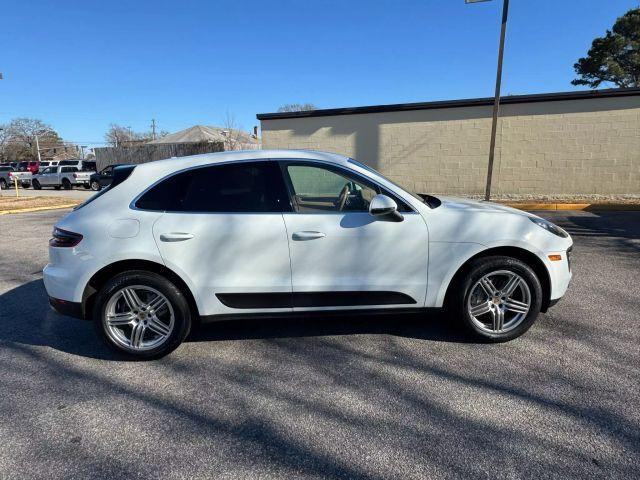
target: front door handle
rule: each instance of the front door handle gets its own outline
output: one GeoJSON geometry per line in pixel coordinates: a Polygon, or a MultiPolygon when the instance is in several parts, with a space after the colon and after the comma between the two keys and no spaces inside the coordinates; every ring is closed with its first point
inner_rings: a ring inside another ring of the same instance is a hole
{"type": "Polygon", "coordinates": [[[160,240],[164,242],[178,242],[188,240],[194,237],[194,235],[190,233],[180,232],[171,232],[169,233],[165,233],[160,235],[160,240]]]}
{"type": "Polygon", "coordinates": [[[324,233],[316,231],[302,231],[300,232],[296,232],[292,234],[292,239],[298,241],[303,241],[317,239],[322,238],[326,236],[324,233]]]}

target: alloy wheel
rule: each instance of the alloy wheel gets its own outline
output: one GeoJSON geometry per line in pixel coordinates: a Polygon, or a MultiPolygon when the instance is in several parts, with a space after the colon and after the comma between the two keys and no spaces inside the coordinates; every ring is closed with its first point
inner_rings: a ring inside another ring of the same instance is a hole
{"type": "Polygon", "coordinates": [[[467,310],[473,322],[480,330],[494,334],[503,334],[512,330],[522,323],[526,317],[531,307],[531,293],[526,281],[519,275],[509,270],[498,270],[486,274],[475,283],[471,289],[467,302],[467,310]]]}
{"type": "Polygon", "coordinates": [[[141,351],[153,349],[163,344],[169,337],[174,329],[175,317],[173,308],[166,296],[149,286],[135,285],[125,287],[114,293],[107,302],[104,312],[103,321],[107,335],[116,343],[130,350],[141,351]]]}

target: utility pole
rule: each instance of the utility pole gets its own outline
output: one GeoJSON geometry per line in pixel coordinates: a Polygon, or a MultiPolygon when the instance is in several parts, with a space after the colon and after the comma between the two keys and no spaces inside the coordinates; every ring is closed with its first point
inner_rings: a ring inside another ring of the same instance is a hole
{"type": "Polygon", "coordinates": [[[38,160],[40,163],[41,159],[39,144],[38,135],[37,134],[35,135],[36,147],[38,160]]]}
{"type": "Polygon", "coordinates": [[[155,140],[156,138],[156,126],[155,119],[152,119],[151,124],[152,136],[152,140],[155,140]]]}
{"type": "MultiPolygon", "coordinates": [[[[497,129],[497,122],[499,114],[502,74],[503,58],[508,14],[509,0],[503,0],[502,19],[500,38],[496,79],[492,120],[491,138],[490,142],[489,157],[485,195],[485,201],[490,200],[493,168],[495,154],[495,150],[497,129]]],[[[477,3],[491,0],[465,0],[465,3],[477,3]]]]}

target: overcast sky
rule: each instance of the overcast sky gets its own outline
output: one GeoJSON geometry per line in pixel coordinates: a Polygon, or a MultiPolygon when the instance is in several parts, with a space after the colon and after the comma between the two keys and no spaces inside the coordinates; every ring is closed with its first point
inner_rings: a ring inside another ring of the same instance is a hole
{"type": "MultiPolygon", "coordinates": [[[[0,70],[5,76],[0,82],[0,123],[18,116],[38,117],[54,126],[66,140],[87,144],[101,143],[109,123],[118,123],[138,131],[147,130],[153,117],[160,128],[172,132],[197,124],[219,125],[229,111],[246,131],[258,124],[254,114],[275,111],[282,103],[309,102],[323,108],[492,96],[493,92],[500,17],[501,0],[465,6],[464,0],[238,1],[32,1],[5,1],[0,14],[0,70]]],[[[572,64],[586,52],[595,36],[602,35],[618,16],[639,5],[639,0],[511,0],[504,71],[503,95],[575,90],[572,64]]]]}

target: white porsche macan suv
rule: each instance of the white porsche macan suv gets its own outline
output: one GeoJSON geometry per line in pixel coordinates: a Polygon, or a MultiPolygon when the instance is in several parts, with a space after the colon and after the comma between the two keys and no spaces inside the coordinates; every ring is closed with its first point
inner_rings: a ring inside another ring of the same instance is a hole
{"type": "Polygon", "coordinates": [[[193,323],[258,315],[268,317],[309,312],[368,311],[409,312],[445,308],[481,341],[506,341],[523,334],[539,315],[564,295],[571,278],[570,257],[572,240],[564,230],[537,216],[496,204],[443,197],[413,196],[364,164],[339,155],[319,152],[266,150],[198,155],[115,168],[113,183],[57,222],[50,243],[50,263],[44,268],[44,281],[52,306],[61,313],[94,321],[109,345],[137,357],[155,358],[173,351],[187,336],[193,323]]]}

